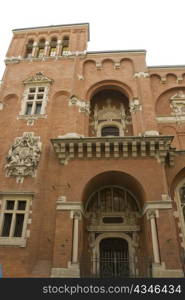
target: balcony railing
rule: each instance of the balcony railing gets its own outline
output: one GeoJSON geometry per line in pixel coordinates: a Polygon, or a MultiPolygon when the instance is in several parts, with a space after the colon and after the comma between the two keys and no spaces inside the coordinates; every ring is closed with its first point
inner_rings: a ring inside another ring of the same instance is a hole
{"type": "Polygon", "coordinates": [[[61,164],[67,164],[69,160],[80,159],[118,159],[122,159],[142,157],[155,157],[159,162],[163,163],[167,163],[171,166],[174,166],[174,161],[175,149],[171,147],[171,143],[173,139],[173,136],[132,136],[130,137],[98,137],[62,138],[52,139],[51,141],[55,152],[61,164]]]}

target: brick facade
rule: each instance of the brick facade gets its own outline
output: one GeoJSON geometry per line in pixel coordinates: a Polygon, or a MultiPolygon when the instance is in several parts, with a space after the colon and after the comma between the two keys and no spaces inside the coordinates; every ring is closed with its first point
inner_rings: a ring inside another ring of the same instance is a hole
{"type": "Polygon", "coordinates": [[[103,275],[101,257],[103,252],[125,253],[127,260],[128,276],[184,277],[185,245],[185,235],[183,191],[185,166],[185,66],[170,66],[148,67],[145,62],[146,50],[139,50],[96,52],[88,52],[89,25],[85,23],[13,30],[13,37],[5,59],[6,67],[0,91],[0,119],[1,137],[0,158],[1,162],[0,175],[0,208],[2,213],[0,219],[0,262],[5,277],[70,277],[103,275]],[[28,210],[16,212],[16,220],[11,219],[7,202],[15,198],[19,200],[25,198],[31,205],[28,210]],[[28,219],[24,219],[25,234],[15,233],[21,230],[17,215],[25,212],[28,219]],[[96,209],[88,210],[88,202],[93,207],[96,196],[99,200],[96,209]],[[115,248],[106,250],[106,242],[115,242],[115,248]],[[119,134],[104,134],[103,129],[117,131],[119,134]],[[51,55],[52,42],[53,37],[57,42],[51,55]],[[107,195],[110,191],[112,200],[110,209],[107,195]],[[39,113],[30,113],[29,108],[34,109],[33,104],[39,113]],[[40,51],[43,38],[44,42],[43,55],[40,51]],[[44,87],[44,98],[40,97],[42,89],[44,87]],[[66,47],[65,40],[67,35],[69,42],[66,47]],[[37,93],[34,101],[31,93],[37,93]],[[33,92],[34,87],[42,88],[33,92]],[[126,209],[120,208],[124,202],[126,209]],[[105,218],[113,218],[107,223],[105,218]]]}

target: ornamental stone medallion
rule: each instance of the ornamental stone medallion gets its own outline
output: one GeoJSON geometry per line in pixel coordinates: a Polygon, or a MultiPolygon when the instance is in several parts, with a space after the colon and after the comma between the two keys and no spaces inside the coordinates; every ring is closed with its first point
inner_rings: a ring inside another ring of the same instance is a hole
{"type": "Polygon", "coordinates": [[[6,173],[7,178],[12,176],[17,178],[16,179],[17,183],[22,183],[25,177],[28,176],[35,177],[36,175],[36,170],[39,162],[41,151],[41,146],[40,137],[35,137],[33,132],[25,132],[22,137],[18,137],[16,138],[14,143],[9,150],[7,158],[7,163],[5,167],[7,172],[6,173]]]}

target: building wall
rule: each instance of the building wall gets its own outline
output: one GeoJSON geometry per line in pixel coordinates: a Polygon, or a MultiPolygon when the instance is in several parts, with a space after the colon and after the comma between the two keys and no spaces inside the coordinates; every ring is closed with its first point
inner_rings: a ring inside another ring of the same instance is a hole
{"type": "MultiPolygon", "coordinates": [[[[124,184],[138,196],[142,212],[139,223],[141,229],[137,237],[136,256],[149,257],[154,262],[153,244],[150,219],[147,215],[149,208],[156,211],[156,223],[160,260],[157,273],[153,276],[164,277],[168,274],[176,276],[182,276],[182,263],[180,254],[183,248],[182,240],[179,236],[182,228],[178,226],[179,216],[174,217],[177,210],[174,198],[174,189],[183,177],[184,172],[178,177],[179,172],[185,167],[183,152],[185,147],[185,120],[183,115],[176,115],[172,113],[171,98],[180,92],[182,102],[185,101],[185,67],[147,67],[145,60],[146,51],[142,50],[86,53],[88,37],[88,28],[87,24],[18,30],[14,30],[12,41],[7,53],[6,67],[0,92],[0,100],[2,104],[0,112],[1,143],[0,154],[1,161],[0,178],[0,185],[1,197],[6,193],[22,193],[29,192],[33,194],[31,220],[29,226],[30,234],[24,247],[2,245],[0,240],[0,262],[3,266],[3,277],[50,277],[53,268],[65,272],[69,271],[73,256],[74,230],[73,205],[77,205],[82,212],[86,201],[91,192],[103,184],[117,183],[124,186],[124,184]],[[70,133],[80,134],[82,139],[89,136],[89,115],[87,111],[87,104],[91,103],[92,97],[99,91],[112,88],[121,92],[128,98],[130,106],[136,101],[131,111],[133,137],[174,136],[170,150],[176,148],[175,164],[171,168],[168,163],[162,162],[156,156],[148,157],[137,156],[125,158],[121,157],[104,159],[100,158],[87,159],[79,158],[67,162],[61,166],[50,139],[56,139],[70,133]],[[17,182],[15,176],[6,176],[6,159],[9,150],[17,137],[22,137],[24,132],[33,132],[35,137],[39,137],[42,144],[41,154],[35,177],[26,176],[22,182],[17,182]],[[40,72],[51,79],[45,113],[43,118],[37,118],[29,123],[28,118],[20,117],[21,109],[25,87],[24,81],[40,72]],[[69,48],[70,54],[65,56],[25,58],[26,46],[30,38],[37,42],[43,37],[49,42],[53,36],[60,40],[66,35],[70,36],[69,48]],[[114,179],[108,173],[113,171],[123,173],[123,178],[116,174],[114,179]],[[80,101],[70,105],[70,100],[74,96],[80,101]],[[99,182],[93,179],[105,172],[109,175],[100,177],[99,182]],[[62,197],[66,200],[61,200],[58,210],[56,201],[62,197]],[[72,208],[63,209],[67,202],[72,208]],[[171,198],[171,204],[167,203],[171,198]]],[[[79,223],[79,247],[78,256],[79,260],[83,259],[83,252],[87,258],[89,254],[87,222],[82,213],[79,223]]],[[[69,273],[63,273],[65,278],[69,273]]]]}

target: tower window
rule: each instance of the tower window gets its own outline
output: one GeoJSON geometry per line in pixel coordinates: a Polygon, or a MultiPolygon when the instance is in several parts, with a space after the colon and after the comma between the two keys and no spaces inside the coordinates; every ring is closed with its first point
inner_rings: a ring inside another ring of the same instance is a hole
{"type": "Polygon", "coordinates": [[[117,136],[121,135],[119,133],[119,128],[115,126],[105,126],[107,127],[103,127],[101,131],[101,136],[117,136]]]}
{"type": "Polygon", "coordinates": [[[44,56],[45,44],[45,39],[41,39],[39,42],[38,47],[37,57],[40,58],[44,56]]]}
{"type": "Polygon", "coordinates": [[[68,53],[69,51],[69,38],[70,37],[66,36],[63,38],[62,45],[62,51],[61,55],[64,55],[68,53]]]}
{"type": "Polygon", "coordinates": [[[55,38],[54,37],[51,41],[50,45],[50,49],[49,56],[56,56],[57,44],[57,39],[55,38]]]}
{"type": "Polygon", "coordinates": [[[32,40],[30,40],[27,45],[26,50],[25,58],[29,58],[32,57],[33,45],[34,41],[32,40]]]}

